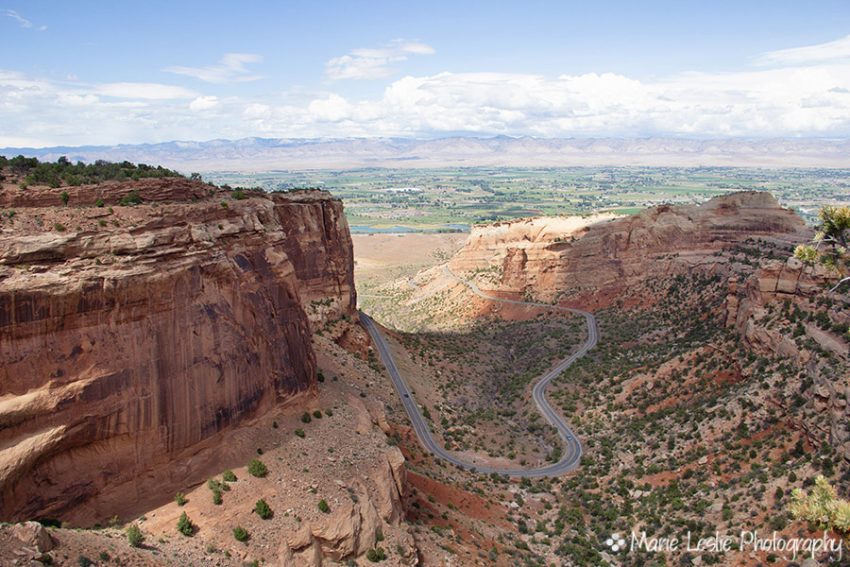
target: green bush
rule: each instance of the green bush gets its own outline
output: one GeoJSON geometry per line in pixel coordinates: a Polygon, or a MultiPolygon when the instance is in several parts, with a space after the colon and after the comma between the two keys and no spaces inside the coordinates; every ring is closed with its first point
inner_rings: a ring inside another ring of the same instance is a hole
{"type": "Polygon", "coordinates": [[[232,470],[228,469],[223,472],[223,480],[227,482],[233,482],[237,481],[237,478],[235,474],[232,470]]]}
{"type": "Polygon", "coordinates": [[[133,524],[127,528],[126,533],[127,538],[130,546],[135,548],[140,547],[144,540],[144,535],[140,529],[137,524],[133,524]]]}
{"type": "Polygon", "coordinates": [[[61,193],[61,199],[63,203],[63,205],[67,205],[69,201],[69,194],[66,190],[61,193]]]}
{"type": "Polygon", "coordinates": [[[260,478],[265,477],[268,473],[266,465],[261,461],[257,459],[253,459],[248,466],[248,471],[252,476],[260,478]]]}
{"type": "Polygon", "coordinates": [[[175,501],[178,506],[182,506],[186,504],[187,500],[185,496],[182,492],[177,492],[175,495],[175,501]]]}
{"type": "Polygon", "coordinates": [[[318,508],[321,512],[326,514],[330,513],[330,508],[326,500],[323,499],[318,502],[318,508]]]}
{"type": "Polygon", "coordinates": [[[380,547],[375,548],[368,549],[366,556],[369,561],[374,562],[379,562],[385,560],[387,556],[385,550],[380,547]]]}
{"type": "Polygon", "coordinates": [[[67,229],[66,228],[63,224],[59,223],[55,223],[53,229],[57,232],[63,232],[67,229]]]}
{"type": "Polygon", "coordinates": [[[240,542],[245,542],[249,539],[249,535],[247,531],[242,526],[238,526],[233,529],[233,535],[236,540],[240,542]]]}
{"type": "Polygon", "coordinates": [[[192,536],[195,530],[195,526],[189,518],[185,511],[183,512],[180,517],[177,524],[177,530],[185,536],[192,536]]]}
{"type": "Polygon", "coordinates": [[[223,503],[223,499],[222,492],[220,489],[214,489],[212,493],[212,500],[215,505],[220,505],[223,503]]]}
{"type": "Polygon", "coordinates": [[[307,423],[309,423],[313,420],[308,412],[304,412],[301,417],[301,421],[306,424],[307,423]]]}
{"type": "Polygon", "coordinates": [[[95,202],[95,206],[101,208],[105,207],[105,203],[103,199],[102,198],[98,198],[95,202]]]}
{"type": "Polygon", "coordinates": [[[313,417],[317,419],[321,419],[322,417],[322,412],[319,410],[314,410],[313,413],[313,417]]]}
{"type": "Polygon", "coordinates": [[[247,199],[247,196],[243,190],[239,189],[233,191],[232,195],[232,199],[237,200],[242,200],[247,199]]]}
{"type": "Polygon", "coordinates": [[[93,561],[87,557],[83,555],[79,555],[77,561],[79,566],[82,567],[89,567],[95,564],[93,561]]]}
{"type": "Polygon", "coordinates": [[[263,520],[270,519],[273,515],[273,513],[267,502],[263,499],[261,499],[256,502],[254,510],[257,515],[263,520]]]}
{"type": "Polygon", "coordinates": [[[296,436],[300,437],[301,438],[305,438],[306,435],[303,429],[296,429],[294,432],[296,436]]]}
{"type": "Polygon", "coordinates": [[[134,189],[129,193],[120,199],[119,204],[123,206],[132,206],[140,204],[142,201],[139,191],[134,189]]]}

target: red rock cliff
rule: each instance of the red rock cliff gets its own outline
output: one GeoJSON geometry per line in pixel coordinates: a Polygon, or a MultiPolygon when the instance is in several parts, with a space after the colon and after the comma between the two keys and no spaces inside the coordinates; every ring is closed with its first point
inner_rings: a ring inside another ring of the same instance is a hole
{"type": "Polygon", "coordinates": [[[463,271],[498,268],[501,291],[521,293],[528,292],[545,299],[561,296],[573,298],[589,307],[604,304],[607,298],[619,296],[631,282],[651,274],[660,275],[689,269],[700,264],[724,261],[713,256],[716,250],[752,238],[778,239],[789,242],[801,242],[810,236],[803,222],[793,211],[781,208],[773,196],[763,192],[741,192],[714,198],[701,205],[675,206],[657,206],[630,217],[578,219],[572,222],[564,218],[524,220],[475,228],[464,248],[451,261],[452,269],[463,271]]]}
{"type": "Polygon", "coordinates": [[[13,222],[4,219],[0,236],[0,518],[60,517],[73,506],[96,497],[103,488],[125,485],[139,491],[183,478],[191,472],[191,458],[219,432],[314,387],[316,364],[311,344],[310,322],[355,312],[351,240],[340,202],[317,190],[235,200],[204,185],[183,180],[154,180],[132,184],[70,189],[69,207],[55,206],[60,192],[30,190],[29,202],[5,194],[0,200],[18,207],[13,222]],[[117,206],[118,198],[133,189],[139,190],[144,203],[134,207],[117,206]],[[102,196],[114,209],[89,206],[102,196]],[[189,463],[178,470],[166,465],[177,461],[189,463]]]}

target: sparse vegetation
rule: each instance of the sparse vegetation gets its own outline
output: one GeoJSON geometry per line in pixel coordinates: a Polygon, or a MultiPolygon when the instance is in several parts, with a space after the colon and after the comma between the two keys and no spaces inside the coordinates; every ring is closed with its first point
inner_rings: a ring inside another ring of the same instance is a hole
{"type": "Polygon", "coordinates": [[[178,532],[188,537],[194,535],[195,529],[194,525],[188,516],[186,512],[183,512],[179,518],[177,524],[177,528],[178,532]]]}
{"type": "Polygon", "coordinates": [[[138,525],[134,523],[129,526],[126,531],[126,535],[130,546],[135,548],[139,547],[143,544],[144,540],[144,535],[138,525]]]}
{"type": "Polygon", "coordinates": [[[318,502],[318,509],[323,513],[327,514],[331,511],[329,506],[326,500],[323,499],[318,502]]]}
{"type": "Polygon", "coordinates": [[[262,520],[270,519],[273,515],[273,513],[267,502],[263,499],[261,499],[256,502],[254,509],[254,511],[262,520]]]}
{"type": "Polygon", "coordinates": [[[249,539],[249,534],[247,530],[240,526],[238,526],[233,529],[233,535],[236,540],[243,543],[249,539]]]}
{"type": "Polygon", "coordinates": [[[35,158],[28,158],[21,155],[8,159],[4,157],[0,164],[0,168],[7,169],[13,174],[22,177],[21,184],[25,186],[45,185],[56,189],[64,184],[72,186],[101,183],[107,181],[120,181],[137,180],[145,178],[181,177],[180,173],[161,167],[155,167],[144,164],[134,164],[129,162],[113,163],[101,160],[88,164],[82,162],[72,163],[65,157],[61,157],[55,162],[42,162],[35,158]]]}
{"type": "Polygon", "coordinates": [[[252,476],[260,478],[264,477],[268,474],[268,470],[266,466],[263,462],[258,459],[254,459],[250,461],[248,467],[248,471],[252,476]]]}
{"type": "Polygon", "coordinates": [[[382,561],[386,559],[387,557],[385,550],[381,547],[376,547],[368,550],[366,556],[369,561],[377,563],[382,561]]]}
{"type": "Polygon", "coordinates": [[[120,199],[119,204],[122,206],[134,206],[142,203],[142,199],[138,190],[137,189],[133,189],[126,195],[120,199]]]}

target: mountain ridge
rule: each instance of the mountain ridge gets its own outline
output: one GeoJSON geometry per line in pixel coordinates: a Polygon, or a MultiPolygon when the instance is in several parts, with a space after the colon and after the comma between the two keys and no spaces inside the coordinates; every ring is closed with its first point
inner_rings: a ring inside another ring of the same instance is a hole
{"type": "Polygon", "coordinates": [[[0,148],[0,155],[23,155],[53,160],[65,155],[73,161],[126,160],[156,163],[187,171],[301,169],[354,169],[370,167],[406,168],[500,166],[553,167],[620,165],[710,167],[748,166],[753,167],[850,167],[850,140],[838,138],[710,138],[702,139],[657,137],[635,138],[554,138],[515,137],[503,136],[489,137],[451,137],[428,139],[400,138],[273,138],[251,137],[234,140],[184,141],[103,146],[62,146],[39,148],[0,148]]]}

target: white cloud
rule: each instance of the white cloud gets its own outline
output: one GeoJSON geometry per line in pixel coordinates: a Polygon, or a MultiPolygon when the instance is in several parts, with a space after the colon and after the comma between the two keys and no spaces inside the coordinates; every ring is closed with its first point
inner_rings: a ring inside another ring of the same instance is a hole
{"type": "Polygon", "coordinates": [[[199,96],[192,101],[189,105],[190,109],[197,112],[213,109],[219,105],[219,99],[215,96],[199,96]]]}
{"type": "Polygon", "coordinates": [[[394,72],[392,65],[405,61],[412,55],[430,55],[435,53],[434,48],[424,43],[396,40],[385,46],[378,48],[361,48],[352,50],[349,54],[331,59],[326,64],[326,76],[332,80],[351,79],[376,79],[391,76],[394,72]]]}
{"type": "Polygon", "coordinates": [[[119,98],[151,100],[159,100],[182,99],[194,98],[198,95],[190,90],[178,86],[153,83],[144,83],[123,82],[119,83],[111,83],[99,85],[95,89],[96,93],[105,96],[119,98]]]}
{"type": "Polygon", "coordinates": [[[226,53],[217,64],[201,67],[172,66],[163,70],[168,72],[193,77],[202,81],[219,84],[227,83],[255,81],[263,77],[251,73],[246,65],[250,63],[257,63],[262,61],[262,56],[256,54],[240,53],[226,53]]]}
{"type": "Polygon", "coordinates": [[[850,60],[850,34],[848,36],[829,42],[807,46],[779,50],[764,53],[755,58],[755,63],[759,65],[773,65],[796,66],[850,60]]]}
{"type": "Polygon", "coordinates": [[[260,135],[275,137],[418,136],[464,133],[526,135],[545,137],[678,135],[701,136],[850,136],[850,59],[805,65],[787,64],[723,73],[690,72],[649,80],[611,73],[550,76],[509,73],[441,73],[424,76],[405,76],[390,82],[379,95],[367,97],[346,96],[340,91],[313,92],[302,90],[251,97],[217,96],[172,85],[151,83],[85,84],[79,81],[49,80],[13,71],[0,71],[0,140],[44,140],[51,144],[98,144],[185,139],[237,138],[260,135]]]}
{"type": "MultiPolygon", "coordinates": [[[[8,9],[0,11],[2,14],[14,20],[18,23],[21,28],[30,29],[34,27],[32,22],[15,11],[8,9]]],[[[42,25],[37,28],[39,32],[40,31],[46,31],[48,26],[42,25]]]]}

